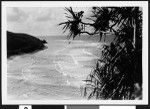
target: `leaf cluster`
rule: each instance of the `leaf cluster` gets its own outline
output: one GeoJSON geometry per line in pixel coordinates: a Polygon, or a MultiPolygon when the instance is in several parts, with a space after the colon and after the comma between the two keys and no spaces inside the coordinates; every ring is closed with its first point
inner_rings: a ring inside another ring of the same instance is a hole
{"type": "Polygon", "coordinates": [[[136,89],[135,84],[139,84],[140,88],[141,91],[142,87],[142,9],[139,7],[93,7],[92,10],[92,15],[88,18],[86,19],[92,20],[90,21],[94,23],[88,23],[82,22],[82,20],[83,12],[75,12],[70,8],[66,8],[67,13],[66,13],[68,20],[67,22],[60,23],[60,25],[65,25],[63,29],[66,30],[64,31],[69,30],[69,38],[72,37],[74,38],[79,35],[85,33],[89,35],[95,35],[99,34],[100,40],[101,42],[102,36],[106,38],[107,34],[107,33],[115,35],[115,39],[109,44],[103,46],[102,54],[96,64],[96,65],[88,76],[86,80],[84,80],[86,83],[85,90],[84,94],[90,99],[90,98],[94,97],[97,99],[134,99],[137,97],[135,93],[136,89]],[[87,31],[84,30],[87,25],[93,27],[94,31],[91,33],[87,31]]]}
{"type": "MultiPolygon", "coordinates": [[[[86,80],[86,84],[85,91],[88,89],[86,88],[91,88],[91,92],[87,91],[89,92],[88,98],[96,97],[96,99],[116,99],[114,100],[121,99],[134,99],[138,96],[135,95],[136,89],[135,85],[137,82],[140,86],[141,89],[142,87],[142,43],[141,45],[142,40],[141,36],[142,28],[142,12],[136,7],[129,8],[131,7],[129,7],[105,8],[94,7],[93,14],[92,18],[93,17],[95,17],[94,24],[98,26],[95,27],[96,32],[98,30],[106,31],[110,27],[116,26],[119,27],[115,30],[115,33],[116,37],[114,41],[109,44],[111,45],[105,45],[103,46],[102,55],[98,61],[97,60],[96,66],[88,76],[86,80]],[[114,23],[113,26],[109,26],[108,22],[112,19],[114,23]],[[134,35],[135,37],[138,42],[134,43],[134,35]],[[103,25],[105,24],[102,22],[104,22],[108,25],[103,25]],[[137,32],[134,32],[134,28],[135,30],[137,32]],[[136,28],[133,27],[136,25],[136,28]]],[[[87,92],[84,94],[87,95],[87,92]]]]}
{"type": "Polygon", "coordinates": [[[74,39],[78,34],[79,36],[82,29],[80,24],[81,22],[82,15],[84,12],[83,11],[79,12],[74,12],[71,7],[69,8],[65,8],[66,12],[69,12],[64,14],[66,14],[66,18],[67,18],[69,19],[65,22],[58,24],[60,25],[64,25],[63,29],[65,33],[67,29],[68,31],[69,29],[69,33],[68,38],[74,37],[72,38],[74,39]]]}

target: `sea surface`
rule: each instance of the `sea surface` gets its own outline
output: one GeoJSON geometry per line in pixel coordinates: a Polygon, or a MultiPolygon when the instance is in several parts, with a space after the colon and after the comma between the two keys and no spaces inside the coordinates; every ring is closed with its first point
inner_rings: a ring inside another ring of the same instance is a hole
{"type": "Polygon", "coordinates": [[[14,56],[8,59],[7,64],[7,87],[8,99],[19,100],[40,100],[44,99],[49,100],[75,100],[88,99],[82,95],[84,95],[84,90],[85,82],[82,80],[85,80],[87,76],[95,65],[96,61],[99,57],[102,44],[101,43],[97,41],[83,40],[73,40],[69,45],[69,41],[65,38],[52,36],[46,36],[41,38],[41,39],[45,39],[48,43],[47,44],[47,49],[42,50],[34,53],[24,54],[22,55],[14,56]]]}

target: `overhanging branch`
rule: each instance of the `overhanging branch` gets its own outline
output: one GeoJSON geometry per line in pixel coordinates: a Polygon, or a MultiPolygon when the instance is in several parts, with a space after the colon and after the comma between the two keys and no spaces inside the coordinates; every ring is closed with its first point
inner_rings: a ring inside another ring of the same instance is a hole
{"type": "Polygon", "coordinates": [[[95,32],[91,33],[87,31],[83,31],[79,33],[84,34],[92,35],[99,34],[95,32]]]}
{"type": "Polygon", "coordinates": [[[90,23],[86,23],[81,21],[80,23],[84,24],[85,25],[93,26],[95,24],[90,23]]]}

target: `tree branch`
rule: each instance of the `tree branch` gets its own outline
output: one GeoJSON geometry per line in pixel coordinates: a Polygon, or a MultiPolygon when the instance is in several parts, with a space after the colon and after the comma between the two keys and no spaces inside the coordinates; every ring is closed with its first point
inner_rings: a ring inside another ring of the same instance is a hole
{"type": "Polygon", "coordinates": [[[90,23],[86,23],[81,21],[80,23],[84,24],[85,25],[93,26],[95,24],[90,23]]]}
{"type": "Polygon", "coordinates": [[[91,33],[87,31],[82,31],[79,33],[83,34],[86,33],[84,34],[92,35],[99,34],[95,32],[93,33],[91,33]]]}
{"type": "Polygon", "coordinates": [[[119,22],[115,22],[114,24],[110,26],[110,30],[111,29],[119,22]]]}

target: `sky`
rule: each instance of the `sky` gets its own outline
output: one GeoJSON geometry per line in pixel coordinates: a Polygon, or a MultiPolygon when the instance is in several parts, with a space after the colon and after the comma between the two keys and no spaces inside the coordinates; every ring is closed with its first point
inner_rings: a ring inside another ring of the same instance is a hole
{"type": "MultiPolygon", "coordinates": [[[[7,7],[6,11],[7,21],[7,30],[14,32],[18,32],[27,33],[32,35],[41,36],[50,35],[48,36],[61,35],[63,34],[62,27],[60,26],[58,26],[58,24],[64,21],[66,21],[65,12],[64,7],[7,7]]],[[[75,11],[79,11],[83,10],[84,12],[84,16],[87,17],[90,15],[90,11],[89,13],[90,8],[79,7],[75,8],[74,6],[73,10],[75,11]]]]}

